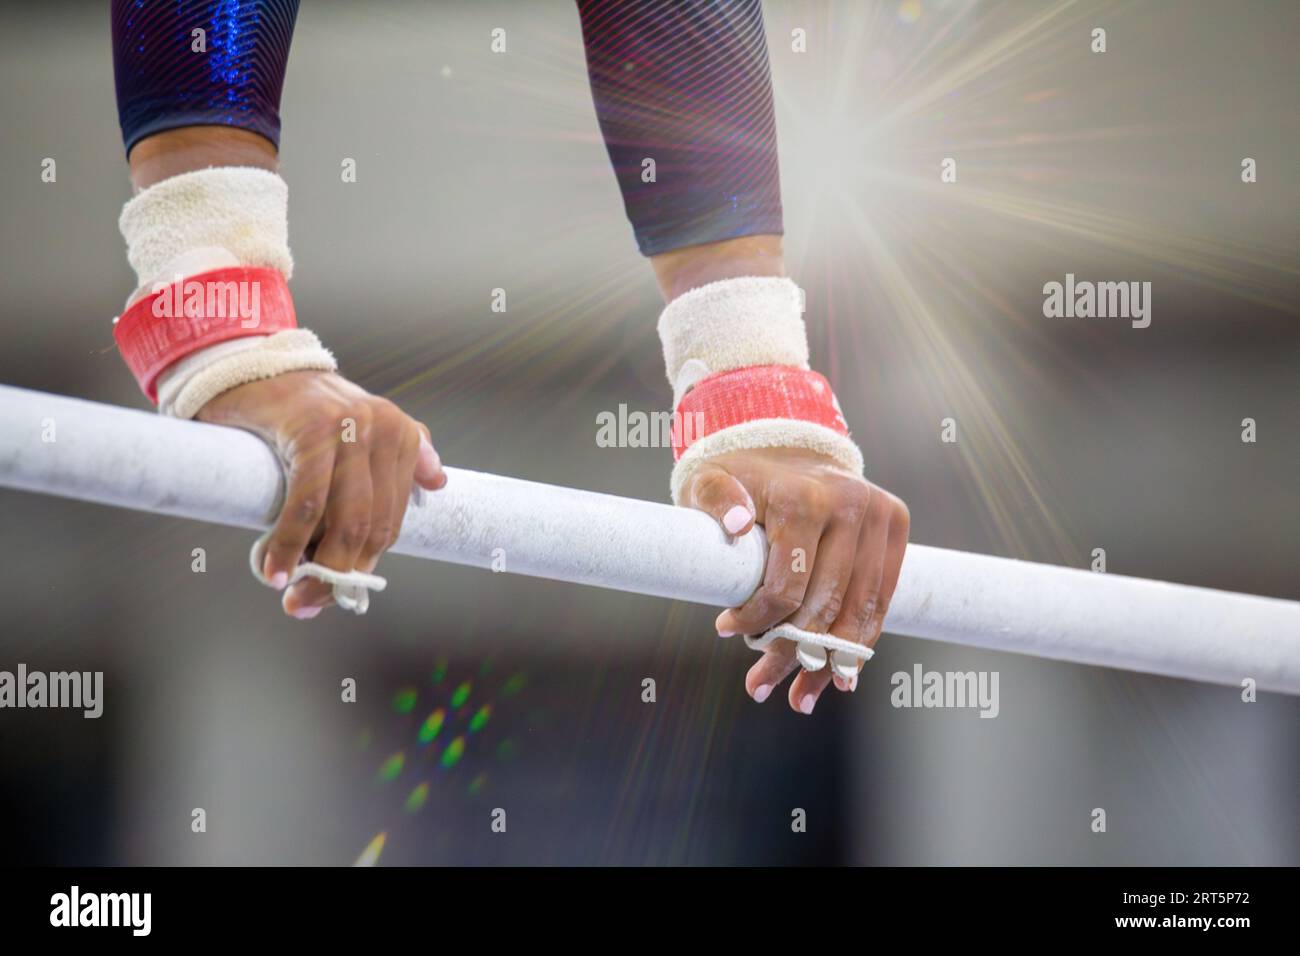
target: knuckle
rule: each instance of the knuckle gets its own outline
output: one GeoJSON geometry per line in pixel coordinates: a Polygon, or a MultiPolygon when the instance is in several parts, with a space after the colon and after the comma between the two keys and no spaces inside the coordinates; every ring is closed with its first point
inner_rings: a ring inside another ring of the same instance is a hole
{"type": "Polygon", "coordinates": [[[305,496],[294,503],[289,514],[290,519],[301,524],[314,524],[318,522],[324,511],[324,503],[322,499],[315,496],[305,496]]]}
{"type": "Polygon", "coordinates": [[[367,441],[374,427],[375,419],[371,404],[362,402],[350,406],[343,417],[352,419],[356,423],[357,441],[367,441]]]}
{"type": "Polygon", "coordinates": [[[306,427],[322,433],[331,434],[336,431],[340,420],[350,415],[350,407],[348,403],[336,400],[332,400],[321,404],[316,410],[304,423],[306,427]]]}
{"type": "Polygon", "coordinates": [[[800,598],[794,591],[792,585],[779,588],[765,588],[761,593],[763,607],[770,612],[779,614],[784,617],[792,613],[800,607],[800,598]]]}
{"type": "Polygon", "coordinates": [[[779,524],[786,525],[792,524],[796,525],[809,523],[822,512],[821,492],[819,486],[811,483],[799,483],[784,485],[776,494],[773,501],[779,524]]]}
{"type": "Polygon", "coordinates": [[[869,630],[872,620],[876,615],[879,606],[877,595],[873,594],[863,599],[854,610],[854,623],[858,632],[864,634],[869,630]]]}
{"type": "Polygon", "coordinates": [[[868,496],[865,490],[852,489],[844,491],[835,510],[835,517],[844,523],[856,525],[861,523],[865,516],[868,505],[868,496]]]}
{"type": "Polygon", "coordinates": [[[375,431],[386,435],[393,436],[401,435],[407,428],[414,428],[413,422],[393,403],[386,399],[375,399],[370,406],[369,412],[375,431]]]}
{"type": "Polygon", "coordinates": [[[693,486],[693,497],[699,503],[720,502],[725,496],[730,487],[729,476],[723,471],[716,469],[703,469],[697,473],[693,486]]]}
{"type": "Polygon", "coordinates": [[[368,405],[365,401],[342,398],[322,403],[310,420],[310,425],[324,432],[336,435],[342,424],[349,420],[356,423],[358,428],[364,423],[369,423],[371,415],[368,405]]]}
{"type": "Polygon", "coordinates": [[[834,623],[838,618],[843,606],[843,596],[838,591],[826,595],[820,604],[814,610],[814,615],[817,620],[828,626],[834,623]]]}
{"type": "Polygon", "coordinates": [[[337,530],[337,536],[341,545],[350,550],[358,550],[364,545],[369,536],[369,527],[367,522],[356,520],[341,525],[337,530]]]}
{"type": "Polygon", "coordinates": [[[296,423],[289,435],[286,450],[291,462],[296,466],[311,459],[319,450],[332,444],[335,438],[335,429],[326,426],[324,417],[313,416],[311,419],[296,423]]]}
{"type": "Polygon", "coordinates": [[[372,526],[367,539],[367,550],[381,551],[386,549],[396,536],[391,523],[385,522],[384,523],[372,526]]]}

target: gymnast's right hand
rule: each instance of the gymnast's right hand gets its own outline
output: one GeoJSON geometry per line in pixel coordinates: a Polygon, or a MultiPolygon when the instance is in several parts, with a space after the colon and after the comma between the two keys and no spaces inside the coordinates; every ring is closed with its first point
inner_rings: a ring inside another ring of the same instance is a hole
{"type": "MultiPolygon", "coordinates": [[[[396,541],[414,484],[431,491],[445,486],[446,478],[425,426],[405,414],[391,401],[372,395],[334,372],[294,371],[237,386],[209,401],[196,416],[203,421],[251,430],[273,446],[284,463],[288,485],[284,504],[267,544],[263,573],[272,586],[283,591],[293,570],[304,557],[337,571],[372,571],[383,553],[396,541]]],[[[286,613],[298,619],[312,619],[333,602],[330,586],[306,577],[283,592],[282,604],[286,613]]]]}

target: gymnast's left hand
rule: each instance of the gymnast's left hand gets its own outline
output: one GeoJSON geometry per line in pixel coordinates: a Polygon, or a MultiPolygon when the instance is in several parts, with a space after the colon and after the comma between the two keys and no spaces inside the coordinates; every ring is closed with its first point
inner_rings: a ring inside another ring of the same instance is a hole
{"type": "MultiPolygon", "coordinates": [[[[732,452],[714,457],[699,467],[683,489],[682,504],[710,513],[730,535],[747,535],[757,522],[768,534],[770,549],[763,584],[744,605],[722,612],[715,622],[719,636],[757,635],[781,623],[871,646],[880,638],[883,620],[896,586],[908,538],[910,519],[907,507],[898,497],[858,476],[831,459],[801,448],[770,448],[732,452]]],[[[799,667],[793,642],[778,639],[746,674],[745,689],[756,702],[763,702],[782,681],[799,667]]],[[[858,678],[833,677],[830,666],[814,672],[801,671],[789,685],[789,705],[798,712],[810,715],[821,693],[833,682],[839,691],[854,691],[858,678]]]]}

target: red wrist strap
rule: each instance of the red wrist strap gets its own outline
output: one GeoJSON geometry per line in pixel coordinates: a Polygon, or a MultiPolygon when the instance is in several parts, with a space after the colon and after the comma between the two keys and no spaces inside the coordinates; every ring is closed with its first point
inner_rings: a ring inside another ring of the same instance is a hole
{"type": "Polygon", "coordinates": [[[293,304],[284,275],[274,268],[253,268],[240,266],[207,271],[173,282],[135,302],[116,322],[113,334],[122,356],[148,399],[157,404],[156,382],[160,373],[179,359],[208,346],[240,337],[262,336],[297,327],[293,304]]]}
{"type": "Polygon", "coordinates": [[[715,374],[702,379],[685,395],[679,405],[672,433],[673,450],[675,462],[697,440],[731,426],[762,419],[786,419],[807,421],[829,428],[841,435],[848,436],[848,427],[838,408],[829,382],[817,372],[790,366],[769,365],[749,367],[715,374]]]}

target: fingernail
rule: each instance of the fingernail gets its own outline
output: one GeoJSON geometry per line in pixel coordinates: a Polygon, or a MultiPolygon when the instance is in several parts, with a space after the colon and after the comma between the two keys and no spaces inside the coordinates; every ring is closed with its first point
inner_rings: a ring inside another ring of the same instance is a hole
{"type": "Polygon", "coordinates": [[[852,678],[849,684],[849,688],[848,688],[850,692],[855,692],[858,685],[858,675],[855,674],[852,678]]]}
{"type": "Polygon", "coordinates": [[[734,535],[743,530],[752,518],[751,512],[744,506],[736,505],[724,515],[722,523],[727,532],[734,535]]]}
{"type": "Polygon", "coordinates": [[[728,638],[734,636],[735,632],[727,630],[719,630],[717,635],[721,638],[728,638]]]}
{"type": "Polygon", "coordinates": [[[802,699],[800,703],[800,711],[806,715],[810,715],[813,711],[816,701],[816,697],[811,694],[807,694],[802,699]]]}
{"type": "Polygon", "coordinates": [[[757,703],[762,703],[768,698],[773,688],[771,684],[762,684],[753,692],[753,700],[757,703]]]}
{"type": "Polygon", "coordinates": [[[314,618],[321,612],[322,608],[318,606],[305,606],[294,611],[292,616],[299,620],[309,620],[314,618]]]}
{"type": "Polygon", "coordinates": [[[272,588],[278,591],[282,590],[287,586],[288,580],[288,574],[283,571],[278,571],[269,578],[269,583],[272,588]]]}
{"type": "Polygon", "coordinates": [[[715,629],[720,637],[726,637],[733,636],[736,632],[729,626],[723,623],[723,619],[727,616],[728,612],[724,610],[715,621],[715,629]]]}

